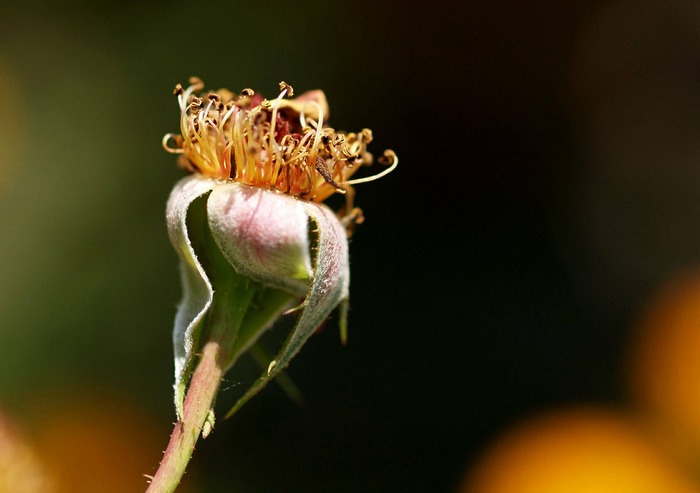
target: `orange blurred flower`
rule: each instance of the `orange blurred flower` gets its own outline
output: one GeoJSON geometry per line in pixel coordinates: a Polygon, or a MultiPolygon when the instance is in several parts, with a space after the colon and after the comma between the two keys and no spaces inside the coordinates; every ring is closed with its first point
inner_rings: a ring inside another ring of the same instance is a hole
{"type": "Polygon", "coordinates": [[[632,422],[622,415],[600,409],[584,408],[559,412],[532,420],[504,435],[493,444],[470,472],[458,491],[465,493],[685,493],[700,492],[699,488],[674,467],[646,438],[632,422]]]}
{"type": "Polygon", "coordinates": [[[4,415],[0,414],[0,493],[52,493],[56,491],[52,482],[48,475],[45,467],[39,460],[35,452],[26,442],[23,437],[6,418],[4,415]]]}
{"type": "Polygon", "coordinates": [[[700,272],[687,272],[662,288],[651,300],[639,323],[638,336],[632,347],[628,370],[629,384],[636,399],[662,439],[686,460],[697,463],[700,451],[700,272]]]}
{"type": "MultiPolygon", "coordinates": [[[[54,493],[120,493],[145,490],[147,486],[146,474],[153,474],[152,464],[156,463],[162,449],[162,428],[135,406],[128,404],[122,396],[85,395],[84,391],[79,394],[75,391],[67,391],[59,397],[40,398],[33,407],[37,410],[51,410],[37,415],[30,413],[36,450],[46,466],[55,485],[54,493]]],[[[182,492],[188,491],[187,484],[182,484],[182,492]]]]}

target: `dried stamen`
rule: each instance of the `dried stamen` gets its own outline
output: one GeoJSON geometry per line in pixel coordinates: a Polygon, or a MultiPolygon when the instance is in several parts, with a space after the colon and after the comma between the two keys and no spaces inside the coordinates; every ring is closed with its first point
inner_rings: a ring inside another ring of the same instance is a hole
{"type": "Polygon", "coordinates": [[[266,100],[250,89],[243,89],[238,96],[225,89],[202,94],[204,85],[200,79],[192,78],[188,88],[177,85],[174,91],[181,110],[180,135],[168,134],[163,139],[163,146],[168,152],[181,154],[181,164],[187,169],[216,179],[229,180],[275,190],[308,200],[320,202],[334,193],[346,194],[348,216],[358,216],[348,212],[352,210],[352,185],[378,179],[394,169],[398,161],[392,150],[384,153],[392,166],[375,176],[353,180],[348,179],[362,166],[371,164],[373,156],[366,151],[366,146],[372,139],[372,132],[367,128],[356,134],[339,132],[324,125],[328,112],[325,96],[321,91],[310,91],[295,99],[287,100],[283,98],[293,96],[294,91],[291,85],[281,81],[279,95],[273,100],[266,100]]]}

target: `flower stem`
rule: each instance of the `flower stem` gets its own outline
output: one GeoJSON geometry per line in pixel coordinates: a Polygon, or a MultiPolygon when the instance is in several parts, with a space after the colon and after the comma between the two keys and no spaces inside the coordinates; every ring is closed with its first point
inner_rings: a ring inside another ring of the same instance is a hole
{"type": "Polygon", "coordinates": [[[204,345],[198,365],[192,377],[184,403],[183,418],[176,423],[162,461],[146,492],[147,493],[173,493],[179,484],[194,450],[196,444],[214,401],[224,372],[218,363],[221,350],[220,345],[217,341],[210,341],[204,345]]]}

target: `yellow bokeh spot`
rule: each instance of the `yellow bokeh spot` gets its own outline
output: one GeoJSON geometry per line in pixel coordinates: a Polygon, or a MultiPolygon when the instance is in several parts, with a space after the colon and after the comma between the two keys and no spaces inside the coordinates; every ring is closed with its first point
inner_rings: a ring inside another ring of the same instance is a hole
{"type": "Polygon", "coordinates": [[[41,463],[36,453],[19,430],[4,415],[0,413],[0,493],[55,493],[56,491],[52,482],[47,473],[45,465],[41,463]]]}
{"type": "Polygon", "coordinates": [[[621,415],[600,409],[587,408],[560,412],[532,420],[501,437],[486,452],[469,473],[459,489],[459,493],[692,493],[700,489],[671,464],[645,437],[630,420],[621,415]]]}
{"type": "Polygon", "coordinates": [[[700,458],[700,272],[685,274],[667,285],[652,299],[639,323],[639,331],[633,345],[628,370],[628,379],[635,397],[663,440],[685,459],[695,462],[700,458]]]}

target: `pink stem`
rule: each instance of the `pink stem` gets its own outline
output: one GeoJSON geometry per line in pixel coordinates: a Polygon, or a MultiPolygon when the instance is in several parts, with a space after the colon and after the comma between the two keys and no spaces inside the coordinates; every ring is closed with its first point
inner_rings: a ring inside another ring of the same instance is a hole
{"type": "Polygon", "coordinates": [[[220,348],[219,342],[207,342],[203,349],[200,360],[191,380],[184,403],[183,418],[175,424],[169,443],[159,467],[148,488],[146,493],[173,493],[178,486],[193,452],[217,393],[223,374],[222,370],[218,363],[220,348]]]}

